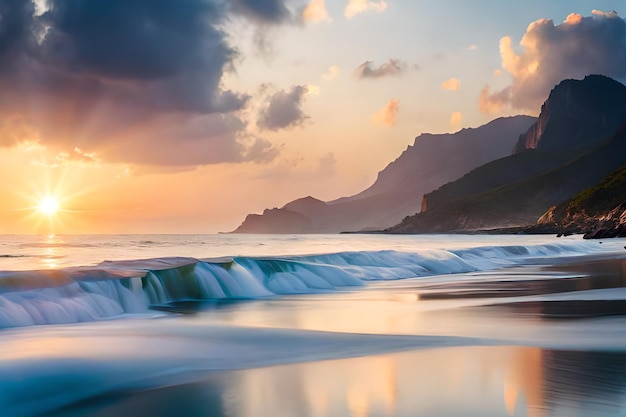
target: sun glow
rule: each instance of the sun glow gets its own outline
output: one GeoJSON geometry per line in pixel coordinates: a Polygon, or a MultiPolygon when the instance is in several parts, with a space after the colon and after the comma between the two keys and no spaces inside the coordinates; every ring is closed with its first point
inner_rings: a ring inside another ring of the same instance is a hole
{"type": "Polygon", "coordinates": [[[57,214],[60,208],[59,201],[55,198],[51,196],[48,196],[41,199],[38,204],[37,209],[38,212],[46,216],[53,216],[57,214]]]}

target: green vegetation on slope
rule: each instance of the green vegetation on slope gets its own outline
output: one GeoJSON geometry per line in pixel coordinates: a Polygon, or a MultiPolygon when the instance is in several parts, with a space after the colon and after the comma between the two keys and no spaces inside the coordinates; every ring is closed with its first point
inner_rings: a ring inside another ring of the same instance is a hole
{"type": "Polygon", "coordinates": [[[626,163],[620,169],[606,177],[597,185],[584,190],[578,194],[567,204],[560,205],[555,211],[555,215],[564,214],[567,208],[571,212],[580,212],[584,211],[588,216],[596,216],[604,214],[612,210],[626,200],[626,163]]]}

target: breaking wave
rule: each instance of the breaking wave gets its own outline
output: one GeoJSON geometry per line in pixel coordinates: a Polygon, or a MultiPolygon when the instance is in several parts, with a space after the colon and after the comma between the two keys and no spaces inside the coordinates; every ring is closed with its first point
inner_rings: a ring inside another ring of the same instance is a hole
{"type": "Polygon", "coordinates": [[[322,255],[264,258],[238,257],[224,259],[202,260],[191,258],[162,258],[134,261],[104,262],[94,267],[79,267],[56,270],[0,272],[0,328],[52,324],[62,324],[94,321],[132,314],[145,314],[154,310],[180,312],[184,303],[259,299],[294,294],[329,292],[347,288],[363,286],[372,281],[383,280],[394,280],[488,270],[523,262],[531,258],[590,254],[594,249],[583,242],[564,243],[529,246],[494,246],[455,250],[431,250],[412,253],[392,251],[346,252],[322,255]]]}

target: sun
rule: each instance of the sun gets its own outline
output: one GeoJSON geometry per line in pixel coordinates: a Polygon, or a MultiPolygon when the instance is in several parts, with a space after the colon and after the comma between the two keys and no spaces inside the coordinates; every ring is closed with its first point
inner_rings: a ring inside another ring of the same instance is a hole
{"type": "Polygon", "coordinates": [[[58,213],[60,206],[59,202],[56,198],[49,196],[42,198],[39,202],[37,207],[37,211],[43,215],[51,217],[58,213]]]}

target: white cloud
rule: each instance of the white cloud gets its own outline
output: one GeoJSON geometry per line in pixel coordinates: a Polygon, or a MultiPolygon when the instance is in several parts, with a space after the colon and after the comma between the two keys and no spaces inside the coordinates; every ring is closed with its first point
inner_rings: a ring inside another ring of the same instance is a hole
{"type": "Polygon", "coordinates": [[[317,96],[321,93],[321,89],[319,86],[310,84],[305,86],[307,90],[306,95],[309,96],[317,96]]]}
{"type": "Polygon", "coordinates": [[[340,72],[340,68],[336,65],[331,65],[326,72],[322,76],[324,80],[330,81],[335,79],[339,76],[340,72]]]}
{"type": "Polygon", "coordinates": [[[452,77],[441,84],[441,88],[444,90],[452,91],[457,92],[460,90],[460,80],[456,78],[452,77]]]}
{"type": "Polygon", "coordinates": [[[385,11],[388,6],[387,2],[383,0],[376,1],[360,0],[349,0],[344,11],[344,16],[348,19],[350,19],[358,14],[370,11],[381,12],[385,11]]]}
{"type": "Polygon", "coordinates": [[[328,13],[326,5],[325,0],[311,0],[311,1],[304,10],[302,14],[303,20],[309,22],[328,22],[332,21],[328,13]]]}
{"type": "Polygon", "coordinates": [[[626,22],[615,12],[602,12],[594,10],[591,16],[584,16],[577,14],[570,14],[563,23],[555,25],[553,21],[548,19],[540,19],[530,24],[520,42],[520,52],[518,53],[512,39],[508,36],[501,39],[500,46],[502,69],[508,72],[513,78],[511,85],[491,94],[488,86],[482,91],[479,100],[481,110],[493,113],[511,108],[536,111],[554,86],[564,79],[571,78],[579,79],[590,74],[600,74],[615,78],[626,78],[626,22]]]}

